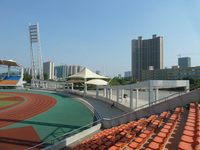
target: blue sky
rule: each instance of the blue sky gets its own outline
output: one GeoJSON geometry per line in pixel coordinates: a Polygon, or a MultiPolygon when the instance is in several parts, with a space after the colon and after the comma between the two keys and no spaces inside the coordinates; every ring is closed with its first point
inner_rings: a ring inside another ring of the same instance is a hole
{"type": "Polygon", "coordinates": [[[94,71],[99,70],[107,75],[113,76],[131,69],[131,40],[141,36],[145,38],[151,38],[153,33],[164,37],[164,66],[169,67],[177,64],[178,55],[187,56],[191,57],[192,61],[192,66],[196,66],[200,65],[200,17],[199,13],[200,7],[200,1],[196,0],[159,0],[71,0],[0,0],[0,45],[1,59],[13,59],[25,66],[30,66],[30,49],[28,33],[28,24],[39,22],[40,26],[40,32],[43,61],[53,60],[56,65],[65,64],[79,64],[88,67],[94,71]]]}

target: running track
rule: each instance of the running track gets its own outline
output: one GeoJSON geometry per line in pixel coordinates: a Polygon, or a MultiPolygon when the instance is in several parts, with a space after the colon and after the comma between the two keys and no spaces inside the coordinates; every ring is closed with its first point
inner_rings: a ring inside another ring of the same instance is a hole
{"type": "MultiPolygon", "coordinates": [[[[48,110],[56,104],[56,100],[51,97],[43,95],[28,93],[3,92],[0,93],[5,94],[9,94],[13,96],[13,97],[17,97],[20,102],[13,105],[12,106],[2,110],[1,108],[0,113],[0,128],[10,125],[14,123],[20,122],[27,119],[35,116],[48,110]]],[[[24,150],[29,147],[33,146],[40,143],[41,141],[38,135],[32,126],[24,126],[26,127],[16,128],[10,129],[0,130],[0,149],[4,150],[24,150]]]]}
{"type": "Polygon", "coordinates": [[[3,94],[9,94],[21,97],[24,99],[24,102],[23,102],[3,111],[1,109],[0,116],[0,128],[13,124],[13,123],[20,122],[27,119],[35,116],[44,112],[48,110],[56,104],[56,100],[54,98],[44,95],[34,94],[30,93],[4,92],[3,93],[1,92],[3,94]]]}

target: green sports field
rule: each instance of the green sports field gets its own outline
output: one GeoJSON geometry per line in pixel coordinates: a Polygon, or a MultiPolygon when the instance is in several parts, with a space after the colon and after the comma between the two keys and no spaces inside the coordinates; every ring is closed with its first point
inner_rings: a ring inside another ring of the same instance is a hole
{"type": "MultiPolygon", "coordinates": [[[[23,92],[29,92],[38,94],[47,95],[52,97],[57,101],[56,105],[47,111],[34,117],[28,119],[18,123],[16,123],[0,129],[1,130],[13,128],[15,128],[27,126],[32,126],[35,130],[42,141],[47,141],[54,138],[64,134],[65,133],[69,132],[86,125],[93,122],[95,118],[93,114],[91,112],[86,106],[79,102],[74,98],[68,96],[64,96],[56,93],[43,92],[29,91],[20,91],[23,92]]],[[[14,91],[13,89],[12,91],[15,92],[19,92],[18,90],[14,91]]],[[[11,91],[10,89],[9,92],[11,92],[11,91]]]]}

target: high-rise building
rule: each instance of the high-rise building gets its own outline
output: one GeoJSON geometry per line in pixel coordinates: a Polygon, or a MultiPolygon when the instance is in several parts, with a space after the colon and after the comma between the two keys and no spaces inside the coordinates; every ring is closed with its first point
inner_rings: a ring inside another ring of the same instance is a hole
{"type": "Polygon", "coordinates": [[[79,65],[61,65],[59,66],[55,66],[55,74],[56,78],[60,79],[64,79],[64,80],[69,76],[77,73],[81,71],[84,67],[83,67],[79,65]]]}
{"type": "Polygon", "coordinates": [[[191,58],[189,57],[182,57],[178,58],[178,64],[180,68],[186,68],[191,67],[191,58]]]}
{"type": "Polygon", "coordinates": [[[54,79],[54,63],[51,61],[47,61],[49,62],[44,62],[43,65],[43,72],[47,74],[48,75],[48,79],[54,79]]]}
{"type": "Polygon", "coordinates": [[[199,79],[200,77],[200,66],[198,66],[194,67],[182,68],[174,67],[165,69],[149,70],[142,71],[142,80],[175,80],[192,79],[199,79]]]}
{"type": "Polygon", "coordinates": [[[131,71],[127,71],[125,72],[124,73],[124,78],[128,78],[132,76],[132,72],[131,71]]]}
{"type": "Polygon", "coordinates": [[[59,66],[55,66],[54,68],[55,72],[54,73],[56,74],[54,74],[57,80],[58,79],[66,79],[66,75],[67,69],[65,65],[61,65],[59,66]]]}
{"type": "Polygon", "coordinates": [[[98,70],[97,69],[96,74],[101,75],[101,71],[98,70]]]}
{"type": "Polygon", "coordinates": [[[163,38],[164,37],[160,36],[153,35],[152,39],[145,39],[143,40],[141,36],[137,39],[133,39],[132,42],[132,76],[138,80],[141,80],[142,78],[142,71],[144,70],[148,70],[150,66],[155,69],[163,69],[163,38]]]}

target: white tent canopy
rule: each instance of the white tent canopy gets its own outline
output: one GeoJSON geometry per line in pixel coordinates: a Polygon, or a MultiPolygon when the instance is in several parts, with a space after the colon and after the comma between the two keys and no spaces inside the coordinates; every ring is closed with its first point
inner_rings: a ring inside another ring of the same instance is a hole
{"type": "MultiPolygon", "coordinates": [[[[106,79],[107,77],[99,75],[93,72],[87,68],[84,68],[83,70],[78,73],[75,74],[68,77],[69,78],[83,78],[84,80],[84,93],[86,96],[87,90],[87,79],[106,79]]],[[[94,84],[94,81],[93,82],[94,84]]]]}
{"type": "Polygon", "coordinates": [[[85,78],[83,79],[92,78],[99,79],[103,79],[107,78],[107,77],[99,75],[93,72],[87,68],[84,68],[82,71],[68,77],[69,78],[85,78]]]}
{"type": "Polygon", "coordinates": [[[86,84],[100,85],[108,85],[108,82],[100,79],[93,79],[86,82],[86,84]]]}

